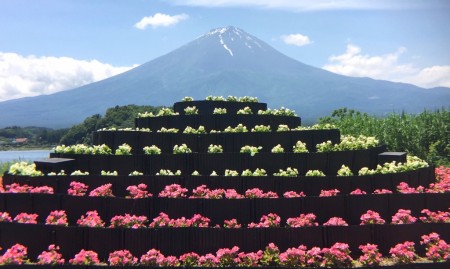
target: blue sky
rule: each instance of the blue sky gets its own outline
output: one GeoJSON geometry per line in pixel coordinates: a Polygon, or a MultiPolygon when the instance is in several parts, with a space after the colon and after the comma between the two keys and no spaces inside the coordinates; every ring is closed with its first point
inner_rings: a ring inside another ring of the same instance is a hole
{"type": "Polygon", "coordinates": [[[191,41],[212,29],[230,25],[238,27],[266,42],[281,52],[301,62],[344,75],[369,77],[415,84],[422,87],[450,86],[450,1],[444,0],[314,0],[99,0],[37,0],[0,0],[0,101],[28,96],[48,94],[81,86],[119,73],[163,55],[191,41]]]}

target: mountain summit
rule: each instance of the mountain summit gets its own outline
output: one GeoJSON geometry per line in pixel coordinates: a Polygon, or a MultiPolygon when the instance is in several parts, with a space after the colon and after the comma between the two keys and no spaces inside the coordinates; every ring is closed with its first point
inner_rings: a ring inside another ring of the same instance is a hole
{"type": "Polygon", "coordinates": [[[209,95],[257,96],[261,101],[270,103],[276,108],[283,105],[295,110],[304,120],[313,120],[318,117],[328,115],[335,109],[346,107],[374,114],[381,114],[394,111],[420,112],[425,108],[431,109],[450,105],[450,88],[425,89],[408,84],[362,78],[346,77],[304,64],[277,51],[266,43],[238,28],[230,26],[212,30],[187,44],[169,53],[116,76],[77,88],[53,94],[0,102],[0,127],[16,125],[25,126],[67,127],[80,122],[85,118],[94,114],[102,114],[110,107],[129,104],[146,105],[171,105],[172,100],[180,100],[185,96],[191,96],[199,100],[209,95]]]}

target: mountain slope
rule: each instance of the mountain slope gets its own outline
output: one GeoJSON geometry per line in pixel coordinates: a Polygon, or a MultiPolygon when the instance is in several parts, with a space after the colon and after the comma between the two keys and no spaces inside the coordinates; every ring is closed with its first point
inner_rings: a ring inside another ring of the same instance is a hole
{"type": "Polygon", "coordinates": [[[405,110],[409,112],[420,112],[425,108],[448,107],[450,103],[450,89],[441,87],[430,90],[407,84],[361,78],[346,77],[304,64],[286,56],[277,51],[264,42],[234,26],[215,29],[176,50],[119,75],[75,89],[49,95],[5,101],[0,104],[0,127],[14,125],[24,126],[33,125],[52,127],[66,127],[81,121],[87,116],[104,113],[107,108],[119,105],[133,104],[142,105],[169,105],[185,96],[201,99],[209,95],[257,96],[261,101],[270,103],[274,109],[282,105],[294,109],[303,119],[311,119],[328,114],[336,108],[347,107],[371,113],[381,114],[394,111],[405,110]]]}

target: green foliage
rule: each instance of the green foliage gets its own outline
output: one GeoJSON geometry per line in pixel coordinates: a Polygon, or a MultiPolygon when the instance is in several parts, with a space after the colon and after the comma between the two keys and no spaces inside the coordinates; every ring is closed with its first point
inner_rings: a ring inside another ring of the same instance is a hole
{"type": "Polygon", "coordinates": [[[385,117],[377,117],[346,108],[342,108],[333,112],[331,116],[320,118],[319,123],[324,124],[328,123],[334,125],[340,130],[342,135],[351,135],[356,136],[361,135],[370,136],[374,136],[379,139],[381,144],[386,144],[391,151],[407,151],[408,153],[419,157],[437,165],[446,164],[450,164],[450,111],[446,109],[440,109],[433,112],[429,111],[425,111],[417,115],[404,113],[399,114],[393,113],[385,117]]]}
{"type": "Polygon", "coordinates": [[[80,124],[72,126],[58,143],[63,144],[70,145],[83,143],[84,144],[91,144],[91,137],[93,132],[103,128],[134,128],[135,119],[139,113],[149,112],[156,113],[160,110],[160,107],[129,105],[124,106],[118,106],[107,109],[107,110],[104,116],[97,114],[87,118],[80,124]]]}
{"type": "Polygon", "coordinates": [[[48,128],[40,127],[25,127],[11,126],[13,127],[0,128],[0,150],[19,149],[42,148],[51,148],[52,145],[58,144],[61,138],[68,129],[63,129],[53,130],[48,128]],[[26,138],[28,139],[26,143],[14,143],[12,142],[14,138],[26,138]]]}

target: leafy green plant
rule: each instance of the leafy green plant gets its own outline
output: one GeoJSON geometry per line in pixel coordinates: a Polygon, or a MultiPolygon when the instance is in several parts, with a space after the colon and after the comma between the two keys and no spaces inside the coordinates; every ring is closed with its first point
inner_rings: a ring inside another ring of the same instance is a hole
{"type": "Polygon", "coordinates": [[[39,176],[43,176],[42,172],[38,170],[36,170],[36,166],[33,162],[33,164],[26,162],[21,161],[23,162],[18,162],[10,165],[8,172],[9,174],[13,175],[32,176],[30,177],[39,176]]]}
{"type": "Polygon", "coordinates": [[[271,130],[271,129],[270,125],[255,125],[257,126],[253,126],[255,127],[251,129],[251,132],[270,132],[271,130]]]}
{"type": "Polygon", "coordinates": [[[131,146],[125,143],[119,146],[118,147],[115,152],[115,155],[131,155],[132,148],[131,147],[131,146]]]}
{"type": "Polygon", "coordinates": [[[340,176],[353,176],[353,173],[350,168],[344,165],[343,164],[339,170],[338,169],[337,175],[340,176]]]}
{"type": "Polygon", "coordinates": [[[161,127],[161,129],[156,132],[161,133],[178,133],[179,129],[173,128],[169,128],[161,127]]]}
{"type": "Polygon", "coordinates": [[[192,101],[195,100],[191,97],[187,96],[181,99],[183,100],[181,101],[186,102],[192,101]]]}
{"type": "Polygon", "coordinates": [[[286,170],[279,169],[279,171],[280,172],[272,174],[275,176],[292,177],[297,177],[299,174],[297,169],[295,168],[288,167],[286,170]]]}
{"type": "Polygon", "coordinates": [[[147,146],[143,148],[144,154],[149,155],[158,155],[162,153],[160,152],[162,152],[160,148],[155,145],[150,145],[152,146],[147,146]]]}
{"type": "Polygon", "coordinates": [[[187,145],[183,143],[182,145],[175,145],[173,149],[173,153],[176,154],[183,154],[192,153],[192,151],[187,145]]]}
{"type": "Polygon", "coordinates": [[[206,134],[207,132],[204,126],[201,125],[197,128],[199,129],[192,128],[191,126],[187,126],[183,132],[183,133],[188,134],[206,134]]]}
{"type": "Polygon", "coordinates": [[[197,115],[198,113],[198,108],[197,110],[196,106],[189,106],[185,108],[184,111],[185,115],[197,115]]]}
{"type": "Polygon", "coordinates": [[[240,123],[241,124],[239,124],[235,127],[233,128],[229,126],[223,131],[226,133],[233,133],[244,132],[248,132],[248,131],[247,127],[240,123]]]}
{"type": "Polygon", "coordinates": [[[179,170],[177,170],[174,174],[171,170],[167,169],[160,169],[160,171],[155,175],[170,176],[177,176],[181,175],[181,171],[179,170]]]}
{"type": "Polygon", "coordinates": [[[226,101],[226,99],[222,96],[210,96],[212,95],[208,96],[204,99],[206,100],[209,101],[226,101]]]}
{"type": "Polygon", "coordinates": [[[308,170],[305,175],[306,176],[322,177],[326,175],[321,171],[319,170],[308,170]]]}
{"type": "Polygon", "coordinates": [[[101,176],[118,176],[118,172],[116,171],[111,171],[113,172],[109,171],[106,171],[102,170],[101,172],[101,176]]]}
{"type": "Polygon", "coordinates": [[[290,129],[288,125],[286,125],[280,124],[277,129],[276,131],[279,132],[290,131],[290,129]]]}
{"type": "Polygon", "coordinates": [[[299,140],[300,141],[297,141],[295,145],[293,147],[293,153],[305,153],[309,152],[307,148],[306,143],[303,143],[303,142],[299,140]]]}
{"type": "Polygon", "coordinates": [[[248,115],[253,114],[253,113],[250,107],[246,106],[248,107],[244,107],[243,109],[239,109],[237,112],[238,115],[248,115]]]}
{"type": "Polygon", "coordinates": [[[214,145],[212,144],[208,146],[208,153],[223,153],[223,147],[220,145],[214,145]]]}
{"type": "Polygon", "coordinates": [[[225,172],[225,176],[239,176],[239,174],[236,170],[232,170],[226,169],[225,172]]]}
{"type": "Polygon", "coordinates": [[[225,114],[227,113],[227,109],[225,108],[214,108],[213,114],[225,114]]]}
{"type": "Polygon", "coordinates": [[[240,153],[248,153],[252,156],[253,156],[257,153],[259,153],[259,151],[263,148],[260,146],[258,147],[246,145],[242,147],[241,146],[240,153]]]}
{"type": "Polygon", "coordinates": [[[171,108],[161,108],[156,115],[157,117],[162,116],[171,116],[180,115],[176,112],[174,112],[171,108]]]}
{"type": "Polygon", "coordinates": [[[279,144],[278,144],[272,148],[271,152],[274,153],[284,153],[284,148],[279,144]]]}

